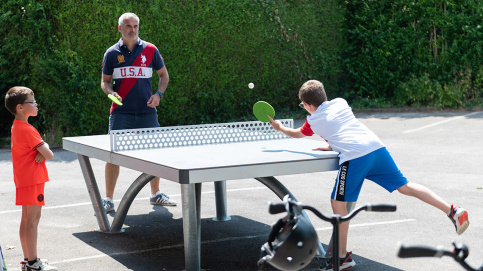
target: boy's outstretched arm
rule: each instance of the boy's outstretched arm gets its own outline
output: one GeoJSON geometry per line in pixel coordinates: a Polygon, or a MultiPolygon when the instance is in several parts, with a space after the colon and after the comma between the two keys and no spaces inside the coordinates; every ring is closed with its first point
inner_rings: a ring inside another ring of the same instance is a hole
{"type": "Polygon", "coordinates": [[[326,145],[328,146],[320,147],[313,149],[315,151],[333,151],[333,150],[330,145],[326,145]]]}
{"type": "Polygon", "coordinates": [[[269,117],[271,121],[270,122],[271,125],[275,130],[280,131],[286,135],[290,137],[297,138],[302,138],[306,136],[302,133],[300,128],[296,129],[288,128],[284,126],[283,125],[280,121],[276,120],[274,120],[271,116],[267,116],[269,117]]]}

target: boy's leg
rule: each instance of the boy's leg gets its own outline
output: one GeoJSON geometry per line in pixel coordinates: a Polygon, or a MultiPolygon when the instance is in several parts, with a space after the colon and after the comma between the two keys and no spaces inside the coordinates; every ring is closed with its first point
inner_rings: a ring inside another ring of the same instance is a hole
{"type": "Polygon", "coordinates": [[[441,210],[447,215],[450,213],[451,209],[451,205],[450,205],[440,197],[426,187],[419,184],[412,183],[408,183],[404,185],[397,189],[402,194],[415,197],[426,203],[427,203],[441,210]]]}
{"type": "Polygon", "coordinates": [[[27,245],[27,220],[27,210],[26,205],[22,205],[22,213],[20,225],[19,233],[21,245],[22,246],[23,256],[24,258],[28,258],[27,245]]]}
{"type": "Polygon", "coordinates": [[[463,208],[455,206],[449,204],[433,192],[427,188],[421,185],[412,183],[407,183],[407,184],[397,189],[397,190],[403,194],[415,197],[441,210],[448,216],[455,226],[456,232],[460,235],[468,228],[469,224],[468,215],[467,211],[463,208]]]}
{"type": "MultiPolygon", "coordinates": [[[[339,257],[343,257],[346,255],[347,251],[348,230],[349,228],[349,221],[345,222],[344,222],[339,225],[339,257]]],[[[344,216],[348,214],[346,206],[347,202],[339,201],[331,199],[331,203],[334,214],[339,214],[340,216],[344,216]]]]}
{"type": "Polygon", "coordinates": [[[41,214],[41,210],[42,206],[32,205],[22,206],[26,209],[25,231],[25,237],[26,253],[26,257],[30,261],[37,260],[37,247],[38,225],[40,220],[41,214]]]}

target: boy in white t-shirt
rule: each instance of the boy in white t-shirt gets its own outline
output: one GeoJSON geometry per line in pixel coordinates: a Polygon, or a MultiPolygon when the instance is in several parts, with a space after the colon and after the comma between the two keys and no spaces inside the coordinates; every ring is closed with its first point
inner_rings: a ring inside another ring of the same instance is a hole
{"type": "MultiPolygon", "coordinates": [[[[458,234],[462,234],[467,228],[469,224],[467,211],[462,208],[451,205],[427,188],[419,184],[409,183],[400,171],[381,140],[369,129],[356,119],[351,109],[345,100],[339,97],[328,102],[323,84],[316,80],[310,80],[303,84],[299,91],[300,106],[304,108],[311,114],[301,128],[295,129],[284,127],[280,121],[276,121],[271,118],[271,124],[274,129],[294,138],[300,138],[317,134],[326,140],[329,146],[313,150],[328,151],[332,150],[339,153],[339,170],[331,196],[331,204],[334,213],[343,216],[347,214],[346,203],[357,201],[364,179],[368,179],[378,184],[390,192],[397,190],[403,194],[415,197],[443,211],[453,222],[458,234]]],[[[339,255],[345,255],[340,258],[340,270],[346,270],[356,265],[346,248],[349,222],[345,222],[340,225],[339,255]]],[[[319,270],[333,270],[332,261],[330,260],[319,270]]]]}

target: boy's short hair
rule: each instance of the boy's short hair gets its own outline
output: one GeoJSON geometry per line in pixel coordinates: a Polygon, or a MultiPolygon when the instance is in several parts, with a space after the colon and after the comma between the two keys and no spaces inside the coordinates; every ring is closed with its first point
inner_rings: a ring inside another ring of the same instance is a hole
{"type": "Polygon", "coordinates": [[[127,19],[136,19],[139,25],[140,21],[139,17],[136,14],[132,13],[125,13],[120,16],[118,21],[118,25],[122,27],[124,26],[124,20],[127,19]]]}
{"type": "Polygon", "coordinates": [[[26,87],[20,86],[17,86],[10,88],[5,97],[5,106],[11,113],[15,115],[17,113],[16,108],[18,104],[22,104],[23,103],[28,99],[28,95],[32,95],[34,94],[32,90],[26,87]]]}
{"type": "Polygon", "coordinates": [[[309,80],[302,85],[299,91],[299,99],[303,102],[305,102],[316,107],[320,106],[323,102],[327,101],[327,96],[323,85],[320,81],[314,80],[309,80]]]}

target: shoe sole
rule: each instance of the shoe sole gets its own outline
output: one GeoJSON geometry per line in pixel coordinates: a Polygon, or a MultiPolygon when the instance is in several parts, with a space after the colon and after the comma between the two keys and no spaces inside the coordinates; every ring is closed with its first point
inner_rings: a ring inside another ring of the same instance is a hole
{"type": "MultiPolygon", "coordinates": [[[[355,263],[354,265],[347,267],[344,268],[340,267],[339,268],[340,271],[343,271],[348,270],[355,266],[355,263]]],[[[320,271],[324,271],[326,270],[320,269],[318,270],[320,271]]]]}
{"type": "Polygon", "coordinates": [[[460,226],[457,232],[459,236],[460,235],[467,229],[469,225],[468,214],[465,210],[464,213],[459,216],[458,218],[458,222],[456,222],[460,224],[460,226]],[[464,221],[463,222],[463,223],[460,222],[464,221]]]}
{"type": "Polygon", "coordinates": [[[354,262],[354,264],[347,267],[342,268],[344,267],[340,267],[340,271],[348,270],[355,266],[356,265],[354,262]]]}
{"type": "MultiPolygon", "coordinates": [[[[356,265],[355,261],[353,261],[349,263],[346,263],[346,265],[344,268],[344,264],[341,266],[339,268],[340,271],[348,270],[355,266],[356,265]],[[348,265],[350,266],[347,266],[348,265]]],[[[320,269],[319,267],[319,271],[324,271],[327,269],[323,270],[325,269],[320,269]]],[[[330,269],[333,270],[333,269],[334,268],[330,269]]]]}

